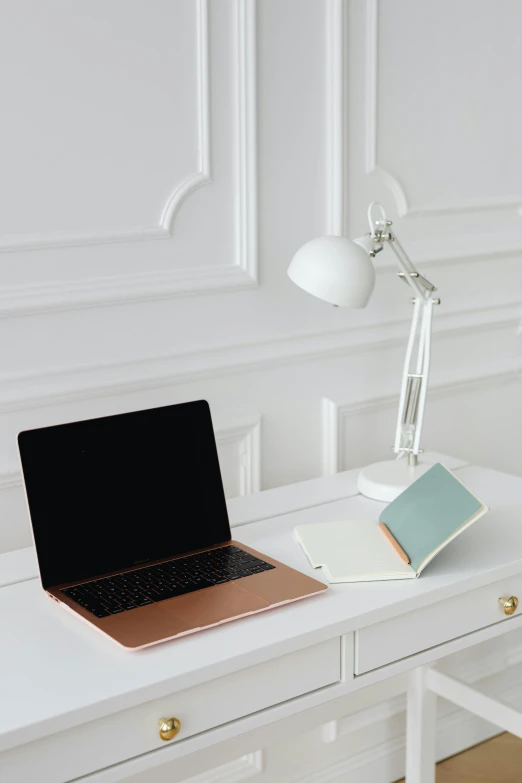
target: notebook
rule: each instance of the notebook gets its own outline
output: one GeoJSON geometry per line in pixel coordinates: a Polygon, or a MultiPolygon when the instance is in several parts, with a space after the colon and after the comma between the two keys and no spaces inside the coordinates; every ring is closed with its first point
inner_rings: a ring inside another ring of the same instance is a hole
{"type": "Polygon", "coordinates": [[[488,511],[488,507],[473,494],[457,477],[438,462],[433,466],[384,509],[378,520],[347,520],[299,526],[293,531],[314,568],[322,567],[325,576],[331,583],[417,578],[433,558],[451,541],[488,511]]]}

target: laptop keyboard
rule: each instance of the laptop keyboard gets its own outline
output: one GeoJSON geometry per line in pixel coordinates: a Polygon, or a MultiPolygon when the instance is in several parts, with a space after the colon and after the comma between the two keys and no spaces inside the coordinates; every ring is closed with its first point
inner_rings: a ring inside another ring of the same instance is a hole
{"type": "Polygon", "coordinates": [[[274,566],[237,547],[230,545],[148,567],[144,567],[115,576],[102,578],[61,590],[67,596],[99,618],[131,610],[137,607],[175,597],[216,585],[273,569],[274,566]]]}

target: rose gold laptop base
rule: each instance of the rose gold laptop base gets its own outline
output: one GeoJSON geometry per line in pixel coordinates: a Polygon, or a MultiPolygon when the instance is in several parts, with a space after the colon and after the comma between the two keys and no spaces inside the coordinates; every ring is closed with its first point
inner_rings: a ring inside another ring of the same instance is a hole
{"type": "MultiPolygon", "coordinates": [[[[97,617],[61,592],[63,588],[73,586],[74,582],[47,589],[49,596],[122,646],[129,649],[139,649],[205,629],[249,615],[254,614],[319,593],[327,589],[326,585],[243,544],[235,541],[228,541],[209,549],[233,545],[273,565],[273,569],[196,591],[101,618],[97,617]]],[[[166,558],[156,563],[166,562],[177,558],[166,558]]],[[[120,571],[104,576],[111,576],[126,572],[120,571]]]]}

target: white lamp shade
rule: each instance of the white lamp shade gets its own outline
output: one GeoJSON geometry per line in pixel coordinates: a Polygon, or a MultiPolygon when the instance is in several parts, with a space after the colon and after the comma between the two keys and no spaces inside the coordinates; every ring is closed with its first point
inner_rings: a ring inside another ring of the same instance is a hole
{"type": "Polygon", "coordinates": [[[366,306],[373,291],[375,283],[375,271],[363,238],[359,240],[353,241],[341,236],[325,236],[311,240],[303,245],[295,254],[288,269],[288,275],[293,282],[307,292],[334,305],[355,308],[362,308],[366,306]]]}

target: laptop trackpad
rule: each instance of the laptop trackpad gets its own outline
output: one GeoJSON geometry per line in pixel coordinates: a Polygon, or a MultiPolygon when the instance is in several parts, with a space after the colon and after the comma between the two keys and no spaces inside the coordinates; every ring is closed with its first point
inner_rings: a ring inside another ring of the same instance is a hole
{"type": "Polygon", "coordinates": [[[254,594],[234,583],[228,583],[188,594],[162,602],[164,609],[170,611],[185,624],[192,628],[204,627],[216,624],[226,620],[263,609],[269,606],[271,602],[254,594]]]}

